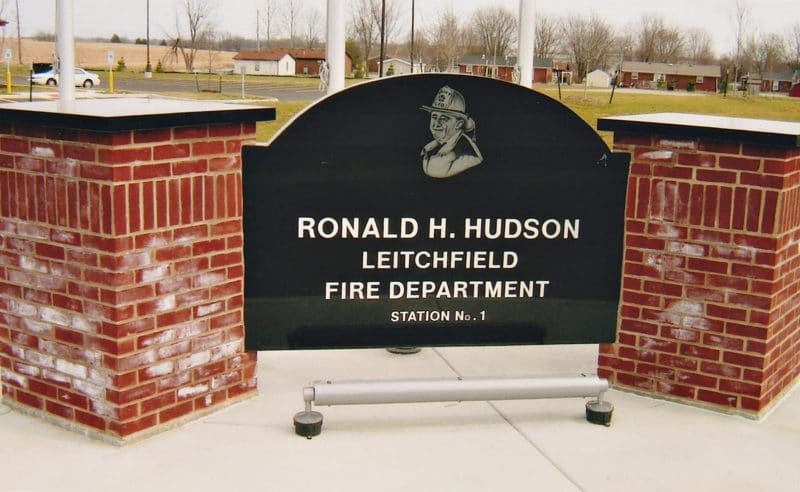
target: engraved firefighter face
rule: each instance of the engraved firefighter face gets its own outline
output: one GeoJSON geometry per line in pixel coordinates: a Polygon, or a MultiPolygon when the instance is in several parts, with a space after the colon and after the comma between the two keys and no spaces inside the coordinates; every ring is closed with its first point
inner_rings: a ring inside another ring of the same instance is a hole
{"type": "Polygon", "coordinates": [[[431,113],[429,128],[435,140],[441,144],[447,141],[460,131],[464,129],[465,122],[467,118],[465,100],[462,94],[448,86],[444,86],[437,93],[431,106],[424,106],[421,108],[431,113]]]}
{"type": "Polygon", "coordinates": [[[464,121],[455,115],[437,111],[431,111],[430,122],[429,128],[434,139],[441,144],[447,141],[463,129],[464,121]]]}
{"type": "Polygon", "coordinates": [[[419,108],[430,113],[429,126],[433,139],[425,145],[420,153],[422,158],[423,170],[426,175],[436,178],[445,178],[456,175],[481,163],[483,158],[475,140],[475,122],[466,112],[465,100],[462,94],[448,86],[443,86],[437,93],[431,105],[424,105],[419,108]]]}

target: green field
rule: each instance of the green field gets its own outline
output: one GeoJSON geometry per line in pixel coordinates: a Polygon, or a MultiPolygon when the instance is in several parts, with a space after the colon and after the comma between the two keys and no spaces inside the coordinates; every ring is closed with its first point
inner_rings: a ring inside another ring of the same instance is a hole
{"type": "Polygon", "coordinates": [[[257,140],[260,142],[269,140],[276,132],[298,113],[310,105],[312,101],[279,101],[275,103],[276,111],[276,120],[267,122],[259,122],[257,125],[257,140]]]}
{"type": "MultiPolygon", "coordinates": [[[[750,96],[744,97],[740,94],[724,96],[720,94],[683,95],[642,93],[617,92],[609,105],[609,92],[590,92],[585,95],[582,90],[564,90],[562,94],[562,102],[587,122],[592,128],[596,128],[597,119],[601,117],[642,113],[671,112],[732,116],[790,121],[800,121],[800,98],[790,98],[783,96],[750,96]]],[[[259,141],[266,141],[284,124],[292,117],[312,102],[306,101],[278,101],[276,105],[278,119],[273,122],[259,123],[257,129],[257,137],[259,141]]],[[[546,88],[540,92],[558,100],[558,92],[556,88],[546,88]]],[[[603,139],[611,146],[612,135],[608,132],[599,132],[603,139]]]]}
{"type": "MultiPolygon", "coordinates": [[[[580,116],[592,127],[596,128],[597,119],[601,117],[645,113],[670,112],[717,115],[790,121],[800,121],[800,99],[781,96],[753,96],[710,94],[691,95],[649,94],[616,93],[613,102],[609,105],[609,94],[588,94],[585,98],[582,91],[561,93],[563,102],[580,116]]],[[[610,146],[612,136],[609,132],[598,132],[610,146]]],[[[557,99],[557,90],[551,89],[542,92],[557,99]]]]}

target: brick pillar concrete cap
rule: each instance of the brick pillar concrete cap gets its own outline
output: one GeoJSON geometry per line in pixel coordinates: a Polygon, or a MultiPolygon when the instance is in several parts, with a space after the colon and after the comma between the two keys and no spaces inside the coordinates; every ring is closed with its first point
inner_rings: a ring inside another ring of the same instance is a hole
{"type": "Polygon", "coordinates": [[[677,113],[653,113],[599,118],[597,126],[598,130],[626,133],[641,133],[699,138],[714,140],[734,140],[744,143],[767,145],[783,147],[800,147],[800,122],[794,122],[708,115],[677,113]]]}
{"type": "Polygon", "coordinates": [[[0,120],[12,124],[16,123],[102,132],[109,132],[230,123],[249,121],[269,121],[275,119],[275,107],[218,102],[137,97],[129,98],[99,99],[80,99],[75,101],[74,106],[69,113],[59,112],[56,101],[43,101],[5,104],[0,107],[0,120]]]}

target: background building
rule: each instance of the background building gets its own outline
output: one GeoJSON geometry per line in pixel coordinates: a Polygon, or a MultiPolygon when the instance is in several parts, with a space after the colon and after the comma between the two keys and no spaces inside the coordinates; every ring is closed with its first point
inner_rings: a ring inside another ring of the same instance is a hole
{"type": "Polygon", "coordinates": [[[620,82],[623,87],[629,87],[649,89],[661,88],[665,89],[686,90],[692,86],[696,90],[709,91],[714,92],[718,90],[721,76],[721,67],[717,65],[702,65],[640,62],[632,61],[622,61],[620,82]]]}
{"type": "MultiPolygon", "coordinates": [[[[483,55],[466,55],[459,60],[458,65],[458,72],[462,73],[496,78],[501,80],[512,81],[514,68],[517,63],[517,56],[507,56],[494,58],[483,55]]],[[[553,67],[553,59],[534,59],[534,64],[533,83],[547,83],[552,81],[553,67]]]]}
{"type": "MultiPolygon", "coordinates": [[[[258,51],[252,50],[244,50],[237,53],[234,57],[234,73],[241,73],[243,67],[247,75],[275,75],[282,76],[305,75],[315,76],[319,74],[319,66],[325,59],[325,49],[317,49],[273,48],[275,49],[258,51]]],[[[352,57],[346,53],[345,62],[345,74],[349,75],[352,71],[352,57]]]]}

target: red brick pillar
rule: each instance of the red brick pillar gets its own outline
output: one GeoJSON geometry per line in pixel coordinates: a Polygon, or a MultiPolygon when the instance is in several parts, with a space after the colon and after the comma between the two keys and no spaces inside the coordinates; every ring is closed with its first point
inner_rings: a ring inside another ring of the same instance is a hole
{"type": "Polygon", "coordinates": [[[255,119],[274,119],[274,109],[217,105],[200,112],[195,104],[136,100],[125,102],[85,102],[87,114],[65,115],[44,104],[4,106],[0,115],[0,307],[0,361],[5,405],[114,442],[149,433],[202,412],[234,401],[255,391],[255,353],[244,352],[240,147],[255,138],[255,119]]]}
{"type": "Polygon", "coordinates": [[[800,372],[800,189],[800,124],[689,115],[662,114],[601,119],[598,128],[614,131],[614,149],[632,154],[627,196],[623,283],[617,343],[600,347],[599,373],[618,387],[710,406],[756,417],[796,380],[800,372]]]}

